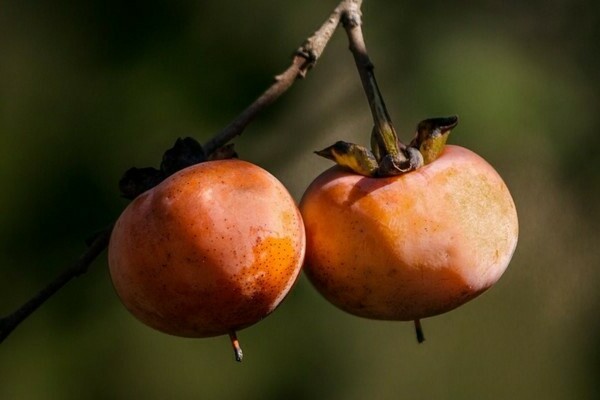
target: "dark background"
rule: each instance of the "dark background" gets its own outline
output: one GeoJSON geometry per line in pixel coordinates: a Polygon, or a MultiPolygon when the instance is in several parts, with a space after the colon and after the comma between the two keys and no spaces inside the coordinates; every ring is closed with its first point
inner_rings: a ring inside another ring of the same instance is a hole
{"type": "MultiPolygon", "coordinates": [[[[449,141],[476,151],[494,165],[511,189],[520,218],[520,241],[508,271],[493,289],[456,311],[423,321],[427,342],[417,345],[411,324],[364,320],[342,313],[321,298],[303,276],[281,307],[266,320],[239,333],[247,357],[242,364],[235,364],[227,337],[198,340],[171,337],[142,326],[122,307],[111,286],[104,254],[85,275],[63,289],[0,345],[0,399],[127,399],[131,398],[364,399],[422,398],[427,399],[588,399],[600,397],[600,245],[599,135],[600,117],[600,3],[589,1],[458,1],[402,2],[366,1],[363,7],[365,37],[387,105],[403,140],[408,141],[418,121],[431,116],[459,114],[462,120],[449,141]]],[[[336,1],[285,2],[269,0],[251,2],[221,1],[87,1],[0,2],[0,316],[11,312],[65,268],[84,250],[83,238],[114,220],[127,202],[119,197],[116,184],[122,172],[132,166],[157,166],[163,151],[179,136],[193,136],[203,142],[228,123],[288,65],[292,52],[325,20],[336,1]]],[[[310,181],[331,164],[311,153],[341,139],[367,144],[371,118],[343,32],[338,31],[314,70],[252,124],[236,142],[242,157],[272,171],[298,199],[310,181]]]]}

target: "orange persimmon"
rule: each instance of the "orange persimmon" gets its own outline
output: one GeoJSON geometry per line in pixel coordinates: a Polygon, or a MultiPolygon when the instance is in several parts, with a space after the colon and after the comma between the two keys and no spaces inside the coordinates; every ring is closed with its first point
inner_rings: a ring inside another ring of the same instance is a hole
{"type": "Polygon", "coordinates": [[[109,251],[110,274],[117,293],[128,310],[142,322],[165,333],[187,337],[205,337],[227,334],[254,324],[272,312],[281,302],[296,280],[302,266],[305,249],[305,235],[301,216],[293,199],[283,185],[268,172],[248,162],[232,159],[205,162],[183,169],[137,197],[124,211],[116,223],[110,240],[109,251]]]}
{"type": "Polygon", "coordinates": [[[352,314],[373,319],[414,321],[449,311],[477,296],[494,284],[504,272],[515,250],[518,234],[518,222],[514,202],[503,180],[485,160],[465,148],[448,145],[434,161],[406,174],[389,177],[373,177],[363,176],[336,165],[315,179],[306,191],[300,204],[307,237],[305,272],[318,291],[334,305],[352,314]]]}

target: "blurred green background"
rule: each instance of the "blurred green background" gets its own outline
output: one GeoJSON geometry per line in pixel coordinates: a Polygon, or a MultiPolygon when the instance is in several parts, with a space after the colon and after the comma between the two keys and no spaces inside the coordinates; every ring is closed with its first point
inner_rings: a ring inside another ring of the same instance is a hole
{"type": "MultiPolygon", "coordinates": [[[[600,2],[574,0],[415,2],[367,1],[363,4],[365,38],[388,106],[402,139],[409,140],[418,121],[429,116],[459,114],[462,120],[449,141],[473,149],[495,166],[511,190],[520,216],[520,241],[510,267],[495,288],[455,311],[423,321],[427,342],[417,345],[411,324],[364,320],[342,313],[323,300],[303,276],[281,307],[266,320],[239,333],[246,357],[242,364],[235,363],[227,337],[198,340],[171,337],[148,329],[124,311],[111,286],[105,256],[23,323],[0,347],[0,399],[184,399],[191,398],[224,399],[588,399],[600,397],[600,189],[600,111],[600,2]]],[[[114,220],[126,203],[115,188],[122,171],[132,166],[157,166],[163,151],[179,136],[193,136],[203,142],[224,126],[269,84],[273,76],[287,67],[292,52],[325,20],[336,1],[100,1],[54,1],[0,2],[0,316],[13,311],[81,254],[85,237],[114,220]]],[[[266,168],[282,180],[298,201],[308,182],[331,164],[311,153],[341,139],[367,144],[371,118],[343,32],[338,31],[314,70],[250,126],[235,142],[242,157],[266,168]]]]}

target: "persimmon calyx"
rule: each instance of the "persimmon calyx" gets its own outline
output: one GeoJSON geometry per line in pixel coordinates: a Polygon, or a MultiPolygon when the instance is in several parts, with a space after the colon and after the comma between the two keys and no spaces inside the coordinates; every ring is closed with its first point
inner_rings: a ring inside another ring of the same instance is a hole
{"type": "Polygon", "coordinates": [[[458,116],[451,116],[449,117],[439,117],[426,119],[418,123],[416,135],[410,143],[409,147],[418,149],[422,156],[424,164],[429,164],[439,157],[446,143],[449,134],[452,129],[458,125],[458,116]]]}
{"type": "Polygon", "coordinates": [[[359,174],[366,176],[375,176],[379,168],[378,161],[370,150],[363,146],[342,141],[339,141],[334,144],[320,151],[315,151],[316,154],[328,159],[332,160],[339,165],[346,167],[359,174]]]}
{"type": "Polygon", "coordinates": [[[417,168],[423,165],[421,156],[418,150],[409,148],[404,149],[407,155],[404,159],[391,154],[388,154],[378,160],[371,150],[363,146],[356,144],[342,141],[338,141],[333,145],[319,151],[315,151],[316,154],[333,161],[339,165],[347,168],[361,175],[370,177],[399,175],[417,168]]]}
{"type": "Polygon", "coordinates": [[[395,139],[393,144],[388,141],[396,137],[395,132],[382,132],[374,126],[371,136],[371,150],[361,145],[340,141],[322,150],[314,152],[318,155],[334,161],[339,165],[350,169],[356,173],[370,177],[385,177],[399,175],[412,171],[432,162],[439,157],[443,150],[450,132],[458,123],[458,116],[440,117],[427,119],[420,122],[417,127],[417,133],[408,146],[395,139]]]}
{"type": "Polygon", "coordinates": [[[154,187],[176,172],[193,165],[207,161],[239,158],[234,148],[233,144],[226,144],[217,148],[209,154],[207,154],[200,143],[191,137],[178,138],[172,147],[165,151],[159,168],[148,167],[140,168],[133,167],[126,171],[119,182],[119,187],[122,197],[132,200],[144,192],[154,187]]]}

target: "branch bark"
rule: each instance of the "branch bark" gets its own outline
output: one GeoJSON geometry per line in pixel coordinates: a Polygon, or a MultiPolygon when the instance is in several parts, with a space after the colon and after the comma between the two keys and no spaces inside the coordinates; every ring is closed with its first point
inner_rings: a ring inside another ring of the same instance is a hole
{"type": "MultiPolygon", "coordinates": [[[[222,130],[204,144],[204,150],[207,155],[226,144],[235,137],[241,134],[246,127],[256,116],[270,105],[289,89],[298,78],[304,78],[320,57],[340,22],[341,18],[350,10],[359,11],[363,0],[342,0],[318,30],[313,33],[294,54],[291,64],[286,70],[276,77],[274,83],[222,130]]],[[[16,327],[28,317],[58,291],[74,278],[87,272],[92,262],[107,248],[112,230],[112,226],[97,235],[88,248],[75,263],[68,268],[51,283],[11,314],[0,319],[0,344],[4,341],[16,327]]]]}
{"type": "Polygon", "coordinates": [[[59,290],[74,278],[85,273],[91,264],[107,247],[112,230],[112,226],[97,234],[87,249],[78,260],[61,274],[52,282],[14,312],[0,320],[0,343],[24,320],[28,317],[59,290]]]}
{"type": "Polygon", "coordinates": [[[340,22],[341,18],[351,10],[360,10],[362,0],[345,0],[340,2],[328,18],[296,51],[291,64],[285,71],[275,77],[275,82],[260,96],[219,133],[203,145],[205,153],[210,154],[220,147],[226,144],[235,137],[241,134],[250,122],[261,112],[287,91],[298,78],[304,78],[320,57],[340,22]]]}

